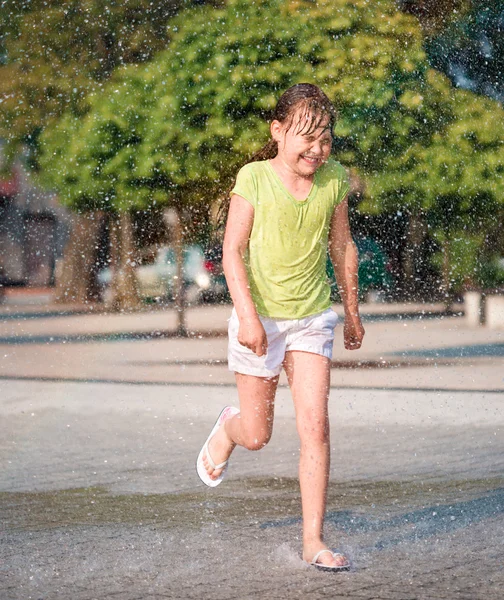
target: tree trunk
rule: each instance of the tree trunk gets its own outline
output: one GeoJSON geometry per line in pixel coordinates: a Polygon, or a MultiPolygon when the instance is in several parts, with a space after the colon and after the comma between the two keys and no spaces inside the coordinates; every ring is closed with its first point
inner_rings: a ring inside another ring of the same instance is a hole
{"type": "Polygon", "coordinates": [[[443,293],[445,308],[448,309],[450,308],[452,301],[452,297],[450,277],[450,245],[449,241],[446,237],[442,244],[443,252],[442,274],[443,288],[443,293]]]}
{"type": "Polygon", "coordinates": [[[78,303],[83,304],[96,299],[92,292],[94,288],[92,279],[95,275],[95,265],[97,241],[103,217],[99,212],[91,212],[87,213],[74,215],[72,228],[68,242],[65,248],[63,259],[59,263],[56,270],[56,288],[55,301],[59,303],[78,303]]]}
{"type": "Polygon", "coordinates": [[[411,302],[413,300],[414,280],[414,250],[411,238],[411,217],[410,219],[407,236],[407,242],[404,248],[402,259],[402,266],[403,276],[402,287],[407,299],[411,302]]]}
{"type": "Polygon", "coordinates": [[[123,211],[119,214],[118,225],[111,227],[111,243],[116,244],[116,248],[112,247],[113,289],[112,308],[116,310],[132,310],[140,306],[135,270],[134,266],[136,262],[136,253],[133,236],[133,227],[130,213],[127,211],[123,211]],[[119,256],[118,264],[114,265],[115,260],[115,256],[119,256]]]}
{"type": "Polygon", "coordinates": [[[405,289],[409,290],[409,300],[416,299],[424,294],[421,288],[422,283],[418,278],[418,261],[420,257],[419,250],[424,239],[425,235],[425,229],[420,214],[416,212],[410,214],[407,237],[408,243],[404,255],[403,264],[403,268],[405,283],[405,289]]]}
{"type": "Polygon", "coordinates": [[[180,216],[178,209],[174,207],[165,212],[164,217],[167,224],[172,233],[171,237],[175,251],[176,261],[176,277],[174,281],[174,302],[177,315],[177,335],[186,337],[188,334],[186,323],[186,310],[183,267],[183,231],[180,216]]]}

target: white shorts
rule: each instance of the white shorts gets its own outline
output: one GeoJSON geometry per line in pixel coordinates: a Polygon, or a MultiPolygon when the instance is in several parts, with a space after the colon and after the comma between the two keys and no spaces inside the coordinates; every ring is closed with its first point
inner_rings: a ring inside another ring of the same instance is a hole
{"type": "Polygon", "coordinates": [[[290,320],[281,320],[259,316],[266,333],[268,342],[268,349],[266,354],[259,357],[251,350],[241,345],[237,338],[239,326],[239,322],[235,309],[233,309],[228,328],[229,341],[228,350],[228,366],[230,371],[261,377],[273,377],[279,375],[282,369],[282,365],[287,351],[301,351],[318,354],[331,359],[334,339],[334,329],[338,320],[337,314],[330,308],[323,312],[300,319],[290,320]]]}

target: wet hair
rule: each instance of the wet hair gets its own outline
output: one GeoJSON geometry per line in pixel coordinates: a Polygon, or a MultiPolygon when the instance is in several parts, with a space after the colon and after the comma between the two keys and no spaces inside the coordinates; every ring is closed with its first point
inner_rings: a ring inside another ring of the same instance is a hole
{"type": "MultiPolygon", "coordinates": [[[[277,120],[288,130],[294,125],[300,134],[309,135],[325,124],[328,130],[332,133],[337,116],[335,107],[323,91],[315,85],[307,83],[299,83],[287,89],[280,97],[275,108],[270,115],[270,122],[277,120]],[[294,123],[295,115],[299,115],[298,122],[294,123]]],[[[272,159],[278,154],[278,143],[271,138],[263,147],[249,158],[244,164],[259,161],[272,159]]],[[[217,216],[217,226],[224,226],[229,208],[231,188],[222,200],[217,216]]]]}
{"type": "MultiPolygon", "coordinates": [[[[332,103],[323,91],[315,85],[307,83],[300,83],[289,88],[283,93],[271,115],[271,122],[277,120],[289,130],[293,126],[295,116],[299,114],[299,120],[295,125],[298,129],[298,133],[308,135],[319,129],[324,122],[329,118],[327,127],[332,133],[336,119],[337,113],[332,103]]],[[[278,152],[278,145],[276,141],[271,139],[247,161],[247,163],[274,158],[278,152]]]]}

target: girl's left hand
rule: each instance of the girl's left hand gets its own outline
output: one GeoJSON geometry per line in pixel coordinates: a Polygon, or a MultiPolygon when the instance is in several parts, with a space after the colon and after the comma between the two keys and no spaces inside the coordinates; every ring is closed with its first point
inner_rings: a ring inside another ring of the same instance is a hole
{"type": "Polygon", "coordinates": [[[365,331],[359,316],[346,316],[344,323],[344,345],[347,350],[355,350],[360,348],[361,346],[365,331]]]}

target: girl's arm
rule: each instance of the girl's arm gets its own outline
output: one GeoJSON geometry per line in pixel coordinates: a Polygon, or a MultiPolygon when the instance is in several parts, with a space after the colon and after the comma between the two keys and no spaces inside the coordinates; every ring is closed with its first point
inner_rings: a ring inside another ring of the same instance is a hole
{"type": "Polygon", "coordinates": [[[358,252],[351,235],[348,217],[348,201],[346,199],[335,208],[332,218],[329,239],[329,251],[345,311],[344,338],[345,349],[357,349],[361,346],[363,337],[365,332],[360,319],[358,304],[358,252]]]}
{"type": "Polygon", "coordinates": [[[254,218],[254,209],[250,203],[240,196],[233,194],[231,200],[227,221],[223,247],[223,267],[227,283],[240,324],[238,335],[238,340],[240,344],[250,349],[260,357],[267,352],[267,338],[251,296],[247,274],[244,262],[244,258],[251,232],[254,218]]]}

